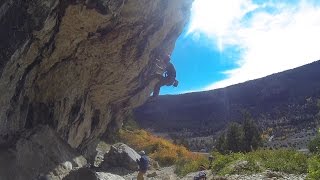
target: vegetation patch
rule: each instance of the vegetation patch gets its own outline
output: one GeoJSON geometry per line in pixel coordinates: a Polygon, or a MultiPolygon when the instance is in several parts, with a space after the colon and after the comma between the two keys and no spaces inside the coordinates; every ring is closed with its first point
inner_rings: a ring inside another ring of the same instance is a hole
{"type": "Polygon", "coordinates": [[[227,155],[223,155],[214,151],[213,155],[215,158],[212,165],[212,170],[219,175],[234,174],[249,174],[261,172],[268,169],[269,170],[283,172],[293,174],[300,174],[307,173],[308,167],[308,157],[301,153],[291,150],[286,150],[259,150],[247,153],[232,153],[227,155]]]}
{"type": "Polygon", "coordinates": [[[250,115],[246,113],[245,118],[243,124],[233,123],[229,124],[227,128],[226,132],[222,133],[218,139],[216,145],[216,149],[221,153],[225,154],[229,153],[244,152],[249,152],[258,149],[262,144],[261,132],[258,127],[252,119],[250,115]]]}
{"type": "MultiPolygon", "coordinates": [[[[128,128],[121,130],[117,136],[118,140],[124,142],[138,151],[143,150],[153,159],[159,162],[160,166],[168,166],[175,165],[176,169],[175,173],[180,176],[184,176],[189,173],[199,171],[200,166],[210,167],[213,172],[218,175],[247,174],[253,174],[263,172],[270,169],[271,172],[281,172],[291,174],[308,174],[307,178],[311,180],[316,180],[320,179],[320,155],[318,149],[318,140],[319,134],[310,144],[310,149],[313,154],[308,155],[292,150],[285,149],[271,150],[261,150],[263,149],[254,150],[257,146],[249,149],[245,147],[254,145],[258,145],[260,140],[256,141],[259,133],[255,129],[251,122],[247,121],[247,126],[249,130],[245,130],[241,132],[240,144],[242,148],[239,150],[244,152],[232,152],[232,150],[228,148],[227,149],[221,148],[222,152],[213,152],[212,155],[214,159],[210,165],[207,157],[191,152],[181,145],[176,145],[172,142],[156,136],[144,130],[136,129],[136,125],[132,128],[132,124],[128,128]],[[249,141],[244,141],[245,139],[249,139],[249,141]],[[253,133],[245,133],[247,132],[255,132],[253,133]]],[[[223,145],[227,144],[228,136],[220,136],[225,138],[222,144],[223,145]]],[[[228,137],[234,137],[232,134],[228,137]]]]}
{"type": "Polygon", "coordinates": [[[176,145],[169,141],[159,137],[153,135],[146,131],[137,129],[132,131],[128,130],[121,130],[119,133],[120,142],[121,141],[125,143],[137,150],[143,150],[153,159],[159,162],[160,166],[165,166],[176,165],[176,173],[181,176],[183,176],[191,172],[194,172],[199,170],[200,165],[208,165],[208,160],[204,156],[190,152],[186,148],[182,146],[176,145]]]}
{"type": "Polygon", "coordinates": [[[320,128],[319,131],[315,138],[310,141],[308,145],[308,147],[309,151],[316,154],[320,154],[320,128]]]}
{"type": "Polygon", "coordinates": [[[307,178],[311,180],[319,180],[320,178],[320,155],[316,155],[312,157],[311,157],[308,162],[308,174],[307,178]]]}
{"type": "MultiPolygon", "coordinates": [[[[320,179],[320,130],[319,128],[317,136],[311,141],[310,142],[308,146],[311,153],[312,151],[313,155],[308,161],[308,174],[307,178],[312,180],[316,180],[320,179]]],[[[320,106],[320,100],[318,100],[319,108],[320,106]]]]}

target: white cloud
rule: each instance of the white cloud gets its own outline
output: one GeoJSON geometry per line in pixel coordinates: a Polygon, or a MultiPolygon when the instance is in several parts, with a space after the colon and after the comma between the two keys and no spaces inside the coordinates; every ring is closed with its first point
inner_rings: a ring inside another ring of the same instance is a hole
{"type": "Polygon", "coordinates": [[[225,46],[237,46],[243,49],[242,54],[239,59],[234,60],[240,65],[239,68],[227,71],[222,73],[227,74],[227,79],[213,84],[205,88],[205,90],[218,88],[262,77],[306,64],[316,60],[320,59],[320,52],[319,48],[320,36],[320,7],[316,7],[306,0],[302,1],[298,4],[275,4],[267,3],[258,5],[250,0],[196,0],[193,5],[191,23],[189,30],[189,34],[193,34],[204,33],[217,44],[217,47],[223,52],[225,46]],[[272,13],[261,8],[268,6],[276,10],[276,13],[272,13]],[[251,18],[246,18],[247,13],[251,13],[251,18]]]}
{"type": "Polygon", "coordinates": [[[241,20],[241,17],[248,11],[255,10],[256,6],[246,0],[225,0],[221,1],[217,0],[196,0],[193,5],[192,10],[192,21],[188,33],[202,32],[210,36],[218,41],[217,45],[220,50],[222,50],[224,44],[223,40],[227,40],[227,35],[235,29],[234,23],[241,20]]]}

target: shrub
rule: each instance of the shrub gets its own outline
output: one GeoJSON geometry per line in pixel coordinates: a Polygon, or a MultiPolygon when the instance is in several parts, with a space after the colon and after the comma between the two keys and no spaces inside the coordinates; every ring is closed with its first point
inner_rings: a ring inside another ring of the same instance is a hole
{"type": "Polygon", "coordinates": [[[314,139],[309,142],[308,147],[309,151],[313,153],[319,153],[320,155],[320,133],[318,133],[318,134],[314,139]]]}
{"type": "Polygon", "coordinates": [[[320,178],[320,155],[316,155],[316,156],[311,157],[308,162],[308,174],[307,179],[314,180],[319,180],[320,178]]]}
{"type": "Polygon", "coordinates": [[[179,176],[181,177],[187,175],[188,173],[198,171],[200,166],[203,165],[207,167],[208,167],[209,162],[208,159],[203,156],[195,155],[192,157],[186,158],[182,158],[178,160],[176,164],[176,168],[175,173],[179,176]]]}
{"type": "Polygon", "coordinates": [[[285,150],[281,149],[279,150],[259,150],[244,154],[242,153],[232,153],[228,155],[223,155],[219,153],[213,153],[214,159],[215,159],[213,163],[212,170],[220,175],[231,174],[248,174],[260,172],[266,169],[274,171],[279,171],[287,173],[298,174],[307,173],[307,156],[301,153],[295,151],[289,150],[285,150]]]}
{"type": "MultiPolygon", "coordinates": [[[[120,140],[126,143],[130,146],[137,150],[143,150],[153,159],[159,162],[160,166],[169,166],[174,164],[183,159],[188,160],[198,160],[202,159],[202,156],[194,154],[186,149],[185,147],[176,145],[169,141],[159,137],[157,137],[146,131],[142,130],[135,130],[131,131],[127,130],[121,130],[119,133],[120,140]]],[[[182,171],[187,171],[186,169],[182,171]]],[[[185,161],[188,162],[190,161],[185,161]]],[[[193,168],[188,168],[191,169],[193,168]]]]}
{"type": "Polygon", "coordinates": [[[221,154],[218,152],[214,152],[213,154],[214,160],[212,166],[212,170],[218,174],[219,175],[232,174],[229,168],[228,167],[232,164],[233,164],[237,161],[244,159],[244,154],[240,153],[233,153],[226,155],[221,154]]]}
{"type": "Polygon", "coordinates": [[[307,171],[307,156],[301,153],[292,150],[280,149],[278,150],[260,150],[250,153],[247,154],[250,156],[254,156],[255,159],[260,162],[262,166],[268,169],[275,171],[279,171],[287,173],[298,174],[306,173],[307,171]]]}

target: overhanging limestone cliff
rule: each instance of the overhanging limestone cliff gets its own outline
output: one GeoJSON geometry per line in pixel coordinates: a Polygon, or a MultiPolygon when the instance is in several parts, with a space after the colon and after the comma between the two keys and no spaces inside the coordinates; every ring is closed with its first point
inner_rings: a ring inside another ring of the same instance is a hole
{"type": "Polygon", "coordinates": [[[10,142],[22,132],[42,124],[48,125],[53,129],[74,148],[84,147],[107,130],[117,129],[121,124],[125,114],[129,110],[144,102],[148,97],[156,80],[150,79],[153,72],[155,58],[162,53],[168,53],[172,51],[176,40],[188,20],[189,12],[192,0],[103,0],[71,1],[47,0],[6,0],[0,3],[0,49],[0,76],[0,143],[4,144],[10,142]]]}

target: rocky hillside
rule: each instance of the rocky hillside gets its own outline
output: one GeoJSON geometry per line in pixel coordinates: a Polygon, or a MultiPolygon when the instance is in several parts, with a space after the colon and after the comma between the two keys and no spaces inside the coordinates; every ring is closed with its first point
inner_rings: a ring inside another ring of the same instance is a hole
{"type": "MultiPolygon", "coordinates": [[[[187,21],[192,0],[74,0],[70,1],[52,0],[2,0],[0,5],[0,145],[2,150],[11,155],[10,162],[4,165],[2,160],[0,164],[0,179],[32,179],[38,171],[47,172],[72,156],[64,156],[62,150],[67,148],[58,149],[62,151],[50,157],[46,157],[47,149],[57,146],[55,142],[83,152],[100,136],[105,133],[112,135],[113,131],[119,128],[128,111],[145,102],[157,80],[151,78],[153,74],[155,58],[164,53],[170,53],[174,47],[175,42],[187,21]],[[10,168],[10,164],[14,168],[19,167],[23,168],[29,166],[28,176],[10,177],[10,172],[2,172],[4,166],[10,168]],[[34,158],[44,163],[36,164],[37,171],[33,171],[29,161],[34,158]],[[31,157],[26,158],[16,153],[25,153],[31,157]],[[46,138],[42,137],[47,131],[51,134],[46,138]],[[59,153],[64,157],[57,160],[59,153]],[[48,161],[53,163],[49,166],[45,166],[48,161]],[[9,173],[4,178],[1,173],[9,173]],[[31,151],[39,152],[41,154],[37,155],[31,151]],[[50,137],[57,140],[50,142],[50,137]],[[29,147],[24,150],[31,152],[24,152],[23,147],[29,147]],[[48,144],[41,142],[49,140],[48,144]]],[[[76,152],[71,155],[78,156],[76,152]]]]}
{"type": "Polygon", "coordinates": [[[313,63],[294,69],[272,75],[259,79],[250,81],[225,88],[204,92],[200,92],[171,96],[161,96],[156,101],[150,102],[136,109],[135,114],[136,118],[141,126],[145,128],[151,128],[158,132],[183,133],[188,137],[205,136],[214,135],[218,131],[222,130],[229,122],[234,121],[241,122],[243,119],[243,113],[248,112],[252,115],[253,119],[265,130],[269,129],[270,136],[281,137],[286,136],[291,133],[296,133],[304,130],[308,133],[314,133],[316,115],[319,111],[317,104],[320,104],[320,60],[313,63]]]}

